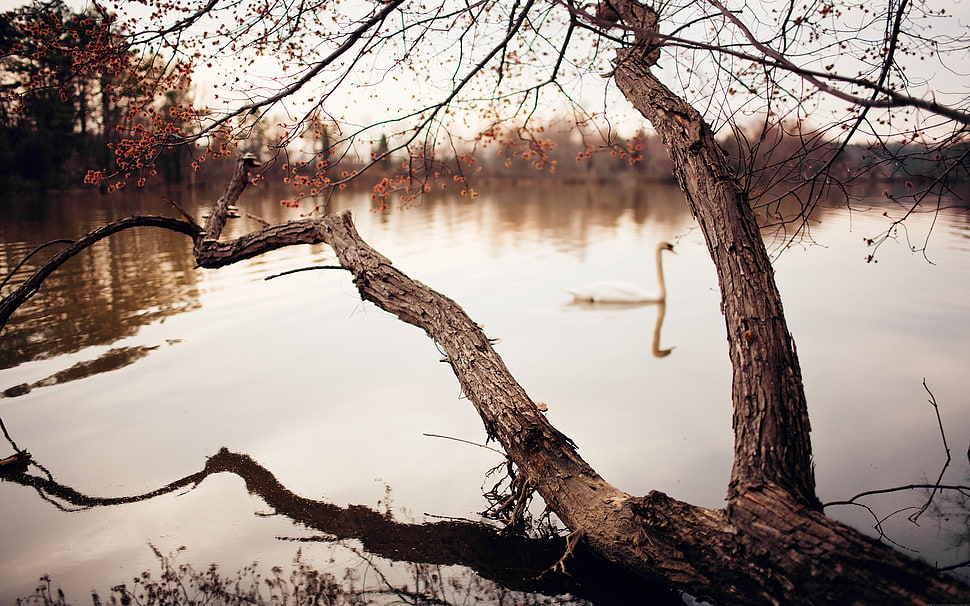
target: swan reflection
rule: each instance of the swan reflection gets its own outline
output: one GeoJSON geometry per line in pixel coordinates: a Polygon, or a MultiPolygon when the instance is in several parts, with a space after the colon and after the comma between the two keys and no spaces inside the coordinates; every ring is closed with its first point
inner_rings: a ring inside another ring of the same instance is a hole
{"type": "Polygon", "coordinates": [[[663,349],[660,348],[661,331],[665,317],[666,309],[666,302],[660,302],[657,306],[657,316],[652,339],[652,353],[655,357],[662,358],[667,356],[673,351],[674,347],[663,349]]]}
{"type": "Polygon", "coordinates": [[[645,302],[637,303],[615,303],[605,304],[586,301],[574,301],[569,302],[569,306],[577,308],[594,309],[602,309],[607,306],[610,309],[635,308],[648,305],[655,306],[657,311],[656,319],[652,335],[651,352],[654,357],[661,358],[665,357],[671,354],[674,348],[673,346],[668,348],[661,348],[661,334],[666,312],[666,305],[665,301],[649,303],[645,302]]]}

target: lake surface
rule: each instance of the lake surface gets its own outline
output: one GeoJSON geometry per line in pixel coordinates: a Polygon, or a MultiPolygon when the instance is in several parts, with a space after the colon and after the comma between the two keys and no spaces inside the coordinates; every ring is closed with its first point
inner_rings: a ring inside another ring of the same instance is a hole
{"type": "MultiPolygon", "coordinates": [[[[13,444],[32,453],[48,489],[0,481],[0,604],[29,595],[45,573],[77,603],[159,566],[153,547],[203,570],[215,561],[228,575],[258,560],[261,567],[288,566],[299,549],[302,560],[341,579],[350,570],[362,574],[357,586],[417,583],[415,569],[369,553],[357,541],[307,541],[321,535],[246,484],[246,473],[218,473],[163,494],[126,503],[97,500],[139,496],[200,471],[223,448],[250,457],[294,494],[342,507],[361,503],[405,523],[479,517],[488,470],[502,462],[500,454],[461,441],[485,443],[484,427],[433,343],[420,331],[361,301],[345,271],[307,271],[264,281],[273,274],[334,261],[326,246],[294,247],[216,271],[195,269],[187,237],[139,228],[102,241],[57,271],[0,335],[0,408],[0,417],[13,444]]],[[[678,190],[663,184],[566,185],[538,182],[488,187],[476,201],[445,193],[410,208],[374,213],[367,193],[345,193],[331,202],[331,210],[352,209],[360,234],[401,270],[456,300],[499,343],[496,350],[533,398],[548,404],[549,420],[579,445],[581,454],[608,480],[633,495],[656,489],[697,505],[722,507],[732,458],[730,371],[714,268],[678,190]],[[655,285],[653,246],[662,239],[674,243],[677,254],[664,256],[668,298],[658,332],[658,306],[610,307],[572,304],[564,288],[605,278],[655,285]]],[[[845,499],[861,491],[935,480],[947,458],[927,386],[938,404],[953,459],[944,480],[967,484],[970,430],[970,212],[959,206],[910,217],[898,238],[879,247],[875,264],[864,239],[880,234],[903,209],[889,204],[876,192],[853,209],[821,208],[813,217],[809,239],[788,247],[772,239],[777,277],[800,357],[810,406],[819,493],[823,501],[845,499]],[[930,234],[926,254],[911,252],[930,234]]],[[[113,218],[142,213],[177,215],[158,192],[118,195],[0,196],[0,275],[45,240],[74,237],[113,218]]],[[[914,491],[865,499],[900,548],[944,566],[967,559],[965,511],[905,520],[928,496],[914,491]]],[[[300,215],[279,205],[280,192],[256,188],[245,192],[238,206],[273,222],[300,215]]],[[[504,594],[460,567],[446,567],[467,602],[504,594]]],[[[220,191],[167,191],[198,218],[220,191]]],[[[873,513],[843,505],[827,512],[872,534],[873,513]]],[[[247,217],[230,221],[226,236],[239,235],[259,225],[247,217]]],[[[15,452],[4,440],[0,457],[15,452]]]]}

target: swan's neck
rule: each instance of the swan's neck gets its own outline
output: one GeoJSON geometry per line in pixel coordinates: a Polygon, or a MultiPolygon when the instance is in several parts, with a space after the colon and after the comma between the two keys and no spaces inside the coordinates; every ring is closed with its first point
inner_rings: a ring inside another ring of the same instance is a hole
{"type": "Polygon", "coordinates": [[[663,270],[662,257],[663,248],[657,248],[656,253],[656,269],[659,288],[659,300],[664,301],[666,297],[666,290],[663,270]]]}

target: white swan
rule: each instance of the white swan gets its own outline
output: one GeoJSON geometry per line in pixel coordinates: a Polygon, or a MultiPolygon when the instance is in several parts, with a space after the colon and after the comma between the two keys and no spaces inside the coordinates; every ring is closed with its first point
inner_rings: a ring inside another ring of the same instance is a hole
{"type": "Polygon", "coordinates": [[[565,289],[574,296],[574,301],[581,302],[604,303],[653,303],[664,302],[666,298],[666,291],[662,263],[662,252],[667,251],[674,252],[674,246],[667,242],[659,242],[656,248],[656,266],[659,292],[653,292],[636,285],[623,282],[597,282],[573,289],[565,289]]]}

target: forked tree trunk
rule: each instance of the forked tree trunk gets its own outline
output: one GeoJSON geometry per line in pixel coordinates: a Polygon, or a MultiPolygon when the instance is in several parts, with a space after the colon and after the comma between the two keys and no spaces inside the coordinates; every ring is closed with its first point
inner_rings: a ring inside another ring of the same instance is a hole
{"type": "MultiPolygon", "coordinates": [[[[348,214],[323,218],[324,241],[333,247],[342,266],[351,271],[362,297],[423,330],[442,348],[464,391],[483,419],[487,432],[502,444],[524,478],[523,492],[535,489],[576,536],[598,554],[651,580],[661,580],[687,592],[720,603],[818,604],[831,602],[864,604],[970,600],[970,590],[923,563],[917,562],[830,519],[770,479],[736,485],[728,510],[710,510],[677,501],[657,491],[643,497],[630,496],[606,482],[579,456],[570,440],[550,425],[490,345],[488,338],[454,301],[407,277],[359,238],[348,214]]],[[[762,424],[763,413],[754,410],[751,430],[762,424]]]]}

